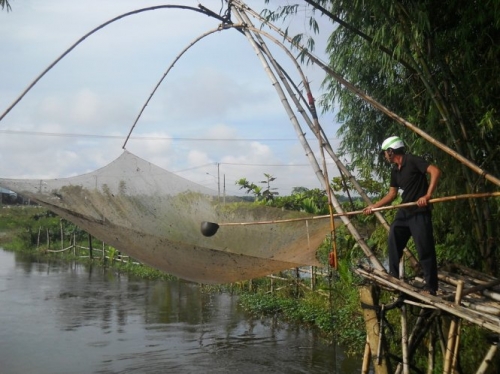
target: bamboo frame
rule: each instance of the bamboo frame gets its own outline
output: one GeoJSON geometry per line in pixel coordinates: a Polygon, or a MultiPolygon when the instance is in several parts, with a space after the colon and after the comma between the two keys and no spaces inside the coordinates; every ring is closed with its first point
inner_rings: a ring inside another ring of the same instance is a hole
{"type": "Polygon", "coordinates": [[[482,314],[480,315],[460,305],[457,305],[449,302],[437,297],[429,295],[423,295],[413,287],[398,279],[376,269],[371,269],[367,270],[361,266],[354,271],[363,277],[372,280],[381,285],[387,286],[388,288],[401,291],[408,295],[425,302],[451,314],[457,316],[486,329],[495,332],[500,333],[500,319],[492,316],[482,314]]]}

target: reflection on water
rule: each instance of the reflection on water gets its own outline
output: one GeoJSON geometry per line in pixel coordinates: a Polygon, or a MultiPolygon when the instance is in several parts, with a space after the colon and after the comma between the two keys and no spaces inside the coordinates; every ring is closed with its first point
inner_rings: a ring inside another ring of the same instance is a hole
{"type": "Polygon", "coordinates": [[[0,249],[0,370],[3,374],[22,373],[235,373],[359,373],[360,365],[359,359],[345,358],[340,348],[320,341],[313,332],[284,324],[272,319],[256,320],[248,317],[238,308],[237,297],[226,294],[204,294],[196,284],[174,281],[149,281],[116,274],[97,267],[91,268],[76,264],[36,263],[0,249]]]}

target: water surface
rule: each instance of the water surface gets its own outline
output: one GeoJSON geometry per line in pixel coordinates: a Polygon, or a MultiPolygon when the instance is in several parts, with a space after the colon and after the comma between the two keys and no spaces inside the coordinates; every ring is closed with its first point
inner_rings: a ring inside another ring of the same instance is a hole
{"type": "Polygon", "coordinates": [[[0,249],[0,370],[1,374],[34,373],[42,374],[97,373],[327,373],[360,373],[360,358],[346,358],[340,347],[322,341],[313,331],[278,322],[274,319],[254,319],[245,314],[238,306],[237,295],[204,293],[197,284],[175,281],[150,281],[117,274],[112,271],[77,264],[39,263],[0,249]]]}

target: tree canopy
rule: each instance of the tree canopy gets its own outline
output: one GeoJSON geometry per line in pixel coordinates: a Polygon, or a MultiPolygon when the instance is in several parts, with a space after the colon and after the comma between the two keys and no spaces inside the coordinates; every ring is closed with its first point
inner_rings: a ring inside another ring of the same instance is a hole
{"type": "MultiPolygon", "coordinates": [[[[333,0],[304,0],[311,12],[303,13],[304,3],[286,6],[267,13],[269,19],[292,16],[309,18],[312,31],[316,32],[318,25],[314,17],[328,17],[332,22],[327,49],[330,67],[350,82],[388,108],[494,176],[500,176],[500,165],[497,161],[500,154],[499,110],[500,90],[500,1],[487,1],[446,0],[439,2],[428,0],[382,0],[373,2],[333,0]]],[[[337,110],[337,120],[341,123],[339,135],[342,140],[339,154],[350,154],[352,162],[350,166],[366,178],[374,173],[383,180],[387,180],[388,168],[382,160],[375,156],[383,140],[393,134],[402,137],[411,153],[425,155],[444,172],[438,187],[438,195],[450,195],[498,190],[496,186],[410,130],[400,125],[359,97],[354,95],[331,76],[327,76],[323,84],[326,93],[319,102],[324,111],[337,110]]],[[[496,271],[498,263],[497,257],[500,207],[497,199],[463,201],[435,207],[434,221],[441,258],[459,261],[487,270],[496,271]]]]}

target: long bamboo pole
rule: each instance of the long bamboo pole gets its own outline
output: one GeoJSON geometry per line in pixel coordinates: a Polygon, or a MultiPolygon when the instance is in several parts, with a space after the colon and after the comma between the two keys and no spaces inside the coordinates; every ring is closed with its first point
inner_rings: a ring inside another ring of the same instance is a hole
{"type": "MultiPolygon", "coordinates": [[[[242,222],[232,222],[218,223],[219,226],[239,226],[254,225],[273,224],[294,222],[314,220],[330,218],[330,214],[324,215],[296,218],[277,220],[242,222]]],[[[479,198],[496,197],[500,196],[500,192],[492,192],[490,193],[464,194],[437,198],[429,200],[428,203],[433,204],[464,199],[479,198]]],[[[386,206],[372,209],[372,212],[379,211],[389,210],[408,207],[417,206],[417,202],[406,203],[386,206]]],[[[353,211],[333,214],[333,217],[350,216],[363,214],[363,210],[353,211]]]]}
{"type": "MultiPolygon", "coordinates": [[[[306,121],[318,140],[323,170],[322,169],[323,184],[328,196],[328,204],[330,215],[330,222],[332,250],[334,260],[332,265],[335,270],[337,267],[337,259],[335,225],[333,214],[334,207],[337,211],[342,212],[340,203],[334,196],[329,180],[326,162],[324,146],[325,143],[322,137],[322,129],[319,123],[312,93],[310,89],[309,84],[300,66],[289,52],[288,55],[295,64],[297,70],[301,76],[302,82],[309,98],[309,110],[313,118],[312,123],[296,96],[281,68],[273,57],[265,42],[259,32],[253,28],[249,29],[253,31],[255,38],[266,55],[296,107],[306,121]]],[[[251,26],[251,21],[245,12],[237,9],[235,14],[242,20],[251,26]]],[[[299,125],[297,133],[299,137],[303,137],[303,132],[299,125]]],[[[365,244],[363,249],[365,252],[370,250],[365,244]]],[[[371,252],[369,257],[374,258],[371,252]]],[[[382,267],[380,263],[376,265],[382,267]]],[[[311,149],[305,149],[306,152],[311,149]]],[[[312,165],[316,168],[316,164],[312,165]]]]}

